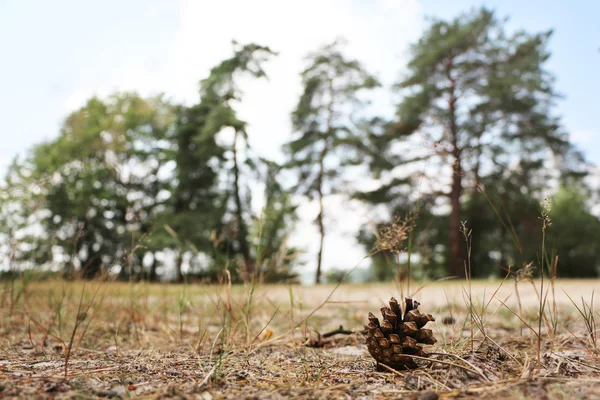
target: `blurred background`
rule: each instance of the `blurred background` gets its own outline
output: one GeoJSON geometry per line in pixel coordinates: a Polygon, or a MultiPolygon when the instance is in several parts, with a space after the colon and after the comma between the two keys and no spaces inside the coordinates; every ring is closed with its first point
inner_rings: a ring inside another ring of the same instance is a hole
{"type": "Polygon", "coordinates": [[[6,0],[0,3],[1,64],[0,75],[2,121],[0,155],[0,270],[5,277],[20,274],[92,278],[108,270],[119,279],[219,282],[227,273],[237,282],[258,278],[267,282],[336,282],[355,266],[351,281],[387,281],[410,272],[416,279],[465,275],[465,260],[469,260],[474,278],[537,273],[535,265],[546,265],[561,277],[598,277],[600,273],[600,202],[600,123],[597,117],[600,61],[600,4],[590,1],[551,4],[542,1],[342,0],[314,1],[152,1],[54,2],[6,0]]]}

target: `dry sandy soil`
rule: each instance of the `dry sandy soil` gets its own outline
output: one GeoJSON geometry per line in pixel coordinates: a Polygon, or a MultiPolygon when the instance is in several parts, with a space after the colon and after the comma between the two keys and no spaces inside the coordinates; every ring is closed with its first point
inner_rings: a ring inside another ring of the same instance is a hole
{"type": "MultiPolygon", "coordinates": [[[[584,320],[567,294],[582,308],[581,298],[590,305],[593,290],[600,287],[600,281],[556,281],[554,287],[544,284],[545,317],[542,321],[539,358],[537,336],[540,283],[506,281],[472,282],[470,311],[467,283],[456,281],[434,282],[414,293],[420,284],[402,290],[421,302],[421,311],[435,315],[437,321],[430,324],[438,343],[427,348],[429,360],[417,360],[419,368],[410,371],[378,370],[366,347],[363,331],[368,311],[379,314],[379,308],[392,296],[402,299],[402,292],[393,284],[306,287],[260,285],[253,289],[247,287],[105,283],[56,282],[4,285],[0,302],[0,398],[136,398],[261,399],[295,398],[299,399],[472,398],[596,398],[600,399],[600,356],[584,320]],[[343,333],[323,336],[342,328],[343,333]]],[[[591,316],[600,321],[597,306],[591,316]]]]}

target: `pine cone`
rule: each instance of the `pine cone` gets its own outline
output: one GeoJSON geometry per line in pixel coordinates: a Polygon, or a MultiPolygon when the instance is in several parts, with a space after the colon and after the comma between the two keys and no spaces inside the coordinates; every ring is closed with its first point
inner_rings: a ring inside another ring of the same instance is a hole
{"type": "Polygon", "coordinates": [[[377,317],[370,312],[368,316],[370,322],[365,327],[367,334],[366,342],[369,352],[377,362],[398,370],[418,368],[418,366],[411,356],[428,357],[419,344],[434,344],[436,341],[431,330],[422,328],[430,321],[435,321],[431,314],[421,314],[418,309],[419,303],[409,298],[405,298],[404,315],[396,299],[392,297],[389,302],[389,307],[383,306],[381,310],[384,320],[380,323],[377,317]]]}

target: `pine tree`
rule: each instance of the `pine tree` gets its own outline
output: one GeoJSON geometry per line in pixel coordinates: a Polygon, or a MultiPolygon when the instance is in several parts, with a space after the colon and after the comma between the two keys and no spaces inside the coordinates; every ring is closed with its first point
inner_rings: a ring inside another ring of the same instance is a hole
{"type": "Polygon", "coordinates": [[[341,175],[340,164],[345,158],[349,161],[357,145],[362,141],[354,119],[354,114],[363,103],[359,98],[360,92],[378,87],[378,81],[365,71],[363,67],[358,61],[346,58],[341,51],[341,44],[337,41],[308,56],[309,66],[301,73],[303,88],[303,92],[292,115],[292,122],[296,137],[284,147],[290,158],[288,166],[298,171],[299,181],[295,191],[312,200],[317,198],[319,209],[316,221],[319,230],[320,238],[315,282],[320,284],[324,243],[326,234],[324,220],[325,215],[324,198],[335,191],[335,183],[341,175]]]}
{"type": "MultiPolygon", "coordinates": [[[[234,55],[212,68],[208,77],[200,82],[200,103],[183,111],[178,135],[179,141],[178,167],[179,185],[175,212],[181,216],[177,234],[192,244],[198,244],[197,250],[206,251],[209,245],[213,247],[212,252],[213,258],[217,264],[232,256],[241,255],[242,266],[246,279],[253,273],[255,262],[249,240],[249,226],[252,222],[250,190],[245,187],[244,168],[255,169],[255,162],[249,154],[247,123],[238,118],[233,105],[243,97],[238,84],[239,76],[245,74],[255,78],[267,78],[262,65],[274,52],[267,47],[254,44],[241,45],[234,42],[234,55]],[[217,144],[216,136],[226,129],[233,130],[233,139],[231,144],[217,144]],[[191,236],[184,225],[189,223],[190,209],[197,224],[204,227],[191,236]],[[218,187],[223,181],[226,188],[218,187]],[[231,168],[227,166],[228,161],[232,164],[231,168]],[[206,242],[212,237],[211,243],[206,242]]],[[[178,258],[179,272],[182,256],[181,251],[178,258]]],[[[177,278],[182,279],[180,271],[177,278]]]]}
{"type": "Polygon", "coordinates": [[[417,172],[410,176],[399,177],[398,168],[387,174],[381,187],[375,191],[382,199],[410,183],[419,185],[419,195],[446,199],[451,211],[448,235],[449,272],[454,275],[464,275],[460,227],[463,217],[463,195],[473,196],[484,183],[484,178],[495,175],[497,185],[516,171],[528,175],[525,185],[529,187],[547,182],[553,176],[543,173],[549,162],[571,153],[568,137],[561,128],[559,119],[553,115],[552,108],[556,95],[553,86],[554,78],[544,67],[550,55],[547,47],[552,31],[532,34],[521,31],[511,34],[505,31],[504,20],[499,20],[492,11],[483,8],[460,16],[451,21],[433,20],[419,41],[412,46],[408,72],[395,88],[403,95],[397,109],[397,119],[380,134],[372,135],[372,142],[383,162],[417,172]],[[404,167],[413,163],[413,168],[404,167]]]}

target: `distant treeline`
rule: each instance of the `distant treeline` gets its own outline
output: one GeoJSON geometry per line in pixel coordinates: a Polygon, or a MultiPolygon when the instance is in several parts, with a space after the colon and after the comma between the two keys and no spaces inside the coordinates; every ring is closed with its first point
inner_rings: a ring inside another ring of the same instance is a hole
{"type": "MultiPolygon", "coordinates": [[[[554,77],[546,70],[551,33],[506,32],[504,21],[488,9],[478,9],[449,21],[433,20],[410,50],[410,63],[397,66],[406,72],[392,89],[398,99],[395,116],[375,116],[365,101],[381,84],[360,62],[344,55],[344,42],[338,41],[311,52],[301,76],[303,90],[292,113],[290,141],[284,145],[285,163],[258,157],[249,144],[247,122],[239,118],[235,108],[243,99],[239,79],[266,79],[264,67],[278,53],[262,45],[233,43],[233,56],[216,65],[200,83],[198,103],[189,106],[173,103],[161,95],[144,99],[135,93],[118,93],[103,99],[94,97],[66,118],[56,138],[39,144],[11,164],[2,188],[0,223],[3,264],[14,271],[36,268],[59,271],[62,276],[94,277],[110,269],[124,279],[226,281],[292,281],[297,279],[298,251],[287,243],[295,228],[298,202],[313,201],[320,207],[315,221],[320,245],[316,261],[316,282],[322,281],[322,252],[339,250],[322,246],[327,232],[325,198],[340,191],[346,178],[359,174],[372,177],[368,191],[354,190],[341,193],[384,211],[387,217],[356,229],[358,239],[372,256],[372,279],[388,280],[410,263],[413,275],[423,277],[462,276],[470,264],[473,276],[503,275],[509,271],[521,277],[541,267],[562,276],[598,276],[600,263],[600,221],[588,208],[597,196],[584,182],[589,166],[572,145],[555,109],[554,77]],[[251,198],[263,191],[259,214],[251,198]]],[[[342,279],[336,269],[328,275],[331,280],[342,279]]]]}

